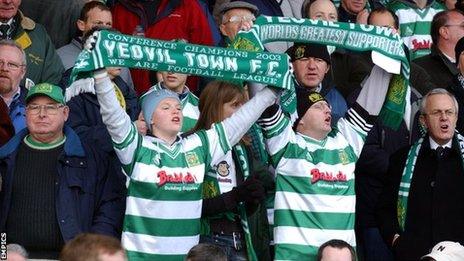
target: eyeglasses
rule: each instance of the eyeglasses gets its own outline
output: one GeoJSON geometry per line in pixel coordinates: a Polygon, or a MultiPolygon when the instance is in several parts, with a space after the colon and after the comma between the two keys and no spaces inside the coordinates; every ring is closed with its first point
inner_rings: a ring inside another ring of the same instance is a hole
{"type": "Polygon", "coordinates": [[[455,26],[459,27],[464,28],[464,23],[460,23],[462,24],[446,24],[443,26],[448,27],[455,26]]]}
{"type": "Polygon", "coordinates": [[[256,20],[255,16],[253,15],[249,15],[241,16],[235,15],[237,16],[232,16],[227,20],[224,23],[224,24],[229,23],[233,23],[248,22],[252,22],[256,20]]]}
{"type": "Polygon", "coordinates": [[[8,69],[13,70],[17,70],[23,66],[26,66],[23,64],[19,64],[11,62],[7,62],[2,60],[0,60],[0,68],[3,68],[4,65],[6,65],[8,69]]]}
{"type": "Polygon", "coordinates": [[[53,104],[39,105],[31,104],[33,105],[28,105],[27,104],[26,109],[30,114],[35,115],[39,114],[41,110],[44,110],[45,113],[49,115],[56,115],[60,107],[61,108],[65,106],[66,105],[58,104],[53,104]]]}
{"type": "Polygon", "coordinates": [[[441,110],[437,110],[430,112],[432,113],[427,113],[424,115],[432,115],[430,116],[438,118],[440,117],[444,114],[445,115],[448,117],[451,117],[456,115],[456,113],[455,111],[450,109],[451,110],[444,110],[446,111],[441,110]]]}

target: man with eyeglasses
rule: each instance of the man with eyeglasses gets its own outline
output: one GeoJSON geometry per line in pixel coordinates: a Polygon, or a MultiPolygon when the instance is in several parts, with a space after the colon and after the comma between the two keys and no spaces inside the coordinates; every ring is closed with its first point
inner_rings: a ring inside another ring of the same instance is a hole
{"type": "Polygon", "coordinates": [[[219,26],[220,31],[223,36],[223,41],[221,41],[220,45],[226,47],[232,42],[237,34],[241,30],[248,30],[252,27],[258,13],[258,9],[255,5],[242,1],[235,1],[224,3],[219,9],[219,13],[221,14],[220,19],[221,22],[219,26]]]}
{"type": "MultiPolygon", "coordinates": [[[[446,89],[454,95],[458,101],[459,104],[464,104],[464,98],[457,95],[461,87],[456,85],[454,79],[458,73],[456,55],[454,49],[458,40],[464,36],[464,14],[458,10],[450,10],[437,13],[433,19],[431,27],[431,35],[433,43],[432,49],[430,54],[415,60],[414,62],[425,70],[430,76],[432,82],[436,88],[438,87],[446,89]]],[[[459,119],[457,125],[457,130],[462,134],[464,130],[464,119],[459,119]]]]}
{"type": "Polygon", "coordinates": [[[36,23],[31,19],[25,16],[19,9],[22,0],[12,0],[8,1],[0,1],[0,39],[11,39],[18,43],[27,54],[27,70],[23,82],[27,87],[33,83],[37,84],[43,82],[47,82],[56,84],[60,81],[63,71],[63,66],[57,54],[54,46],[45,28],[40,24],[36,23]]]}
{"type": "Polygon", "coordinates": [[[431,90],[421,101],[420,110],[420,121],[427,131],[426,135],[412,145],[399,150],[391,156],[388,172],[386,176],[385,185],[378,207],[378,219],[381,233],[386,243],[392,248],[395,255],[395,260],[418,260],[430,250],[437,242],[446,241],[454,241],[464,244],[464,207],[462,203],[464,199],[464,191],[462,186],[464,182],[464,137],[455,132],[458,112],[458,104],[453,95],[444,89],[440,88],[431,90]]]}
{"type": "Polygon", "coordinates": [[[20,85],[21,80],[23,79],[26,73],[26,55],[21,46],[11,40],[0,40],[0,95],[1,97],[8,107],[8,113],[17,134],[19,132],[26,127],[25,114],[25,97],[27,93],[27,89],[20,85]]]}
{"type": "Polygon", "coordinates": [[[90,232],[119,237],[125,205],[124,199],[125,195],[117,193],[119,183],[115,182],[114,169],[106,156],[95,145],[83,142],[71,128],[64,125],[69,113],[69,108],[65,105],[61,87],[46,83],[42,83],[31,88],[26,97],[26,116],[27,128],[18,133],[0,149],[0,232],[7,234],[7,242],[13,242],[24,246],[30,254],[30,258],[47,259],[57,259],[63,245],[80,233],[90,232]]]}

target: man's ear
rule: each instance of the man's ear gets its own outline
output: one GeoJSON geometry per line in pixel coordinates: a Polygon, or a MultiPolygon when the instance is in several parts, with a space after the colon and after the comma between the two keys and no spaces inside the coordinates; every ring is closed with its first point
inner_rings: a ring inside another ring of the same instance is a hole
{"type": "Polygon", "coordinates": [[[449,31],[447,27],[446,26],[442,26],[439,30],[439,36],[445,39],[449,39],[450,35],[449,37],[449,31]]]}
{"type": "Polygon", "coordinates": [[[419,122],[422,127],[424,127],[424,129],[427,129],[427,127],[425,122],[426,118],[425,120],[425,115],[423,114],[422,113],[419,117],[419,122]]]}
{"type": "Polygon", "coordinates": [[[85,22],[82,20],[78,19],[76,22],[76,24],[78,28],[81,32],[84,32],[85,28],[85,22]]]}

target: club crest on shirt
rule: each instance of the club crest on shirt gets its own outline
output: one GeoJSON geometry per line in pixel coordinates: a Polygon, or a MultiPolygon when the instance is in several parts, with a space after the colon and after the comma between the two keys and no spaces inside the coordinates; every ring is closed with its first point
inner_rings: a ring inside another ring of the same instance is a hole
{"type": "Polygon", "coordinates": [[[342,149],[338,151],[340,162],[344,165],[348,164],[350,163],[348,154],[347,153],[345,150],[342,149]]]}
{"type": "Polygon", "coordinates": [[[195,166],[200,165],[200,163],[198,155],[197,156],[196,152],[187,152],[185,155],[186,160],[189,167],[191,167],[195,166]]]}

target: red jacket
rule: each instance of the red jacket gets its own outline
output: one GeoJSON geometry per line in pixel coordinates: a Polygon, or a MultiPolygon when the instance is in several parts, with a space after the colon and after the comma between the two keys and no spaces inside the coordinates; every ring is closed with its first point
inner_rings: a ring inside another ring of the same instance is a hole
{"type": "MultiPolygon", "coordinates": [[[[120,0],[113,8],[113,27],[123,33],[131,35],[133,34],[137,25],[141,25],[145,27],[145,37],[163,40],[184,39],[190,43],[204,45],[213,45],[213,39],[207,18],[197,0],[181,0],[179,4],[166,16],[153,24],[148,25],[144,13],[143,8],[137,0],[120,0]]],[[[149,74],[147,70],[139,70],[133,69],[131,72],[136,90],[139,95],[144,92],[150,87],[149,74]]],[[[162,0],[157,12],[158,16],[168,5],[169,0],[162,0]]],[[[191,89],[196,89],[197,82],[196,78],[193,83],[190,79],[187,84],[191,89]]]]}
{"type": "MultiPolygon", "coordinates": [[[[0,146],[1,146],[11,139],[10,138],[14,136],[15,132],[15,130],[9,116],[8,110],[9,112],[9,109],[1,97],[0,100],[0,146]]],[[[0,189],[1,187],[1,182],[0,184],[0,189]]]]}

